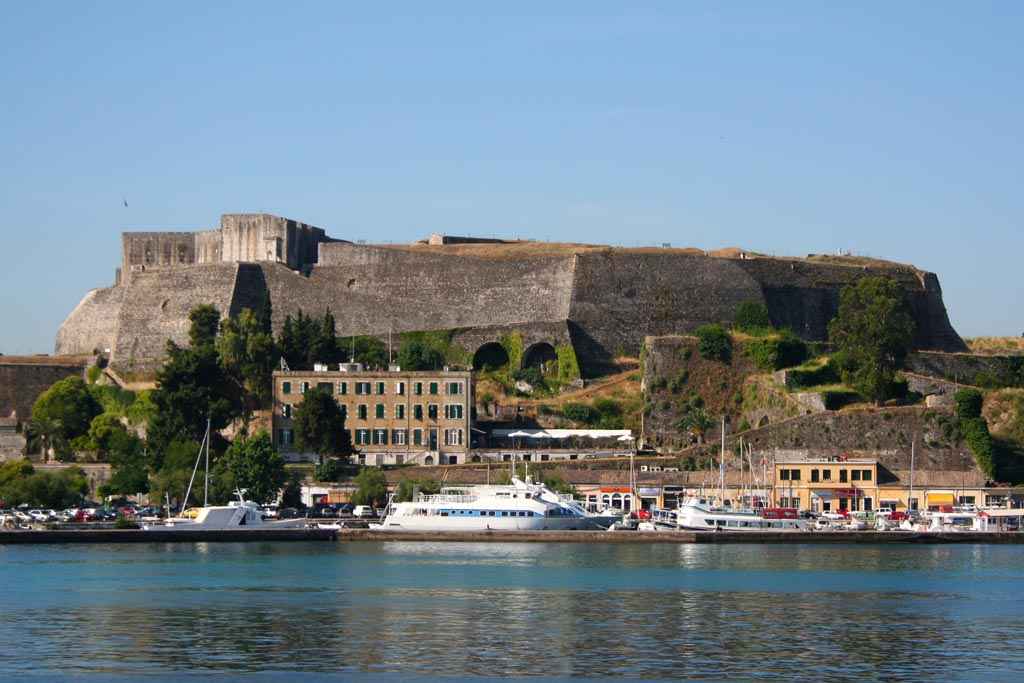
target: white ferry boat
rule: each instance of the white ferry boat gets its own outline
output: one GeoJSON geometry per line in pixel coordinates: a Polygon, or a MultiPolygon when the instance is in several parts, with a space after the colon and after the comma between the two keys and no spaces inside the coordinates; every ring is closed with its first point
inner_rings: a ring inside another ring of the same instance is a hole
{"type": "Polygon", "coordinates": [[[707,498],[690,498],[676,512],[679,527],[687,530],[708,531],[764,532],[797,531],[809,531],[808,521],[799,518],[796,510],[785,508],[768,508],[757,510],[738,510],[714,507],[707,498]]]}
{"type": "Polygon", "coordinates": [[[514,477],[509,485],[491,485],[443,489],[439,494],[429,495],[416,494],[414,500],[390,504],[382,523],[369,525],[371,529],[398,531],[475,531],[498,530],[590,530],[607,528],[621,517],[621,511],[613,514],[589,513],[571,497],[558,494],[539,483],[532,483],[528,476],[525,481],[514,477]]]}

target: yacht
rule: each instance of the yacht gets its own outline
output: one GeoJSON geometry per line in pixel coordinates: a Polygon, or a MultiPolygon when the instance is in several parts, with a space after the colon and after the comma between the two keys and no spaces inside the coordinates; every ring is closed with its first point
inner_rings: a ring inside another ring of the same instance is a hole
{"type": "Polygon", "coordinates": [[[194,515],[174,517],[143,525],[143,530],[151,531],[182,530],[258,530],[296,528],[305,526],[306,519],[264,520],[264,511],[254,502],[245,500],[244,496],[245,490],[240,489],[235,491],[239,500],[222,506],[206,506],[190,510],[194,515]]]}
{"type": "Polygon", "coordinates": [[[781,508],[767,508],[755,510],[743,510],[715,507],[705,498],[689,498],[677,511],[678,524],[681,529],[702,531],[773,532],[788,531],[809,531],[807,520],[800,519],[795,509],[781,508]]]}
{"type": "Polygon", "coordinates": [[[587,530],[607,528],[620,518],[621,512],[617,511],[613,514],[589,513],[576,501],[569,496],[558,494],[540,483],[533,483],[527,474],[526,480],[513,477],[509,485],[490,485],[441,489],[439,494],[430,495],[416,494],[412,501],[389,504],[381,523],[369,525],[371,529],[393,531],[476,531],[499,530],[587,530]]]}

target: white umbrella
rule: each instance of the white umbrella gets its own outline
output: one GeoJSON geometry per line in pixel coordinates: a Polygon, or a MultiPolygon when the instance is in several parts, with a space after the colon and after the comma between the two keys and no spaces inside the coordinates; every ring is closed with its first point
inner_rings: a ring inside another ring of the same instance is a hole
{"type": "Polygon", "coordinates": [[[628,442],[633,440],[633,437],[629,435],[621,435],[617,440],[617,441],[624,442],[628,442]]]}
{"type": "Polygon", "coordinates": [[[507,438],[528,438],[533,437],[533,434],[522,431],[517,431],[507,435],[507,438]]]}

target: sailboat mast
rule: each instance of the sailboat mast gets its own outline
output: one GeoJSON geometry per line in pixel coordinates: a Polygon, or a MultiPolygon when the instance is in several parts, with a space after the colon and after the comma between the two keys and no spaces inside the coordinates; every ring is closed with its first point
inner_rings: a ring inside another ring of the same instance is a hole
{"type": "Polygon", "coordinates": [[[912,509],[913,497],[913,481],[914,469],[915,449],[916,439],[912,438],[911,451],[910,476],[909,483],[909,489],[907,505],[908,516],[912,509]]]}
{"type": "Polygon", "coordinates": [[[208,415],[206,437],[205,470],[204,493],[204,507],[208,507],[209,472],[209,448],[211,421],[208,415]]]}

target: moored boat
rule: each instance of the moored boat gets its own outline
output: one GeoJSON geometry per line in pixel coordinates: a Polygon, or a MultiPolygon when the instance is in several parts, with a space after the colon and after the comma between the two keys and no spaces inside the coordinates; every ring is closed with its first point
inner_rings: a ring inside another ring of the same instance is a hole
{"type": "Polygon", "coordinates": [[[708,499],[700,498],[690,498],[677,511],[678,526],[683,529],[701,531],[773,532],[808,531],[808,523],[800,518],[797,510],[790,508],[765,508],[748,510],[714,507],[708,499]]]}

